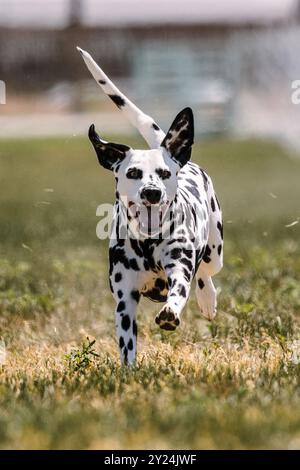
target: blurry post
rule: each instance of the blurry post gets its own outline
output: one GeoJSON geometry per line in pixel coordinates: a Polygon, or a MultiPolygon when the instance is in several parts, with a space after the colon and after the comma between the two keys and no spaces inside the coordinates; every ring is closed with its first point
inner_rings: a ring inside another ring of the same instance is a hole
{"type": "Polygon", "coordinates": [[[80,0],[69,0],[69,26],[76,27],[80,26],[81,22],[82,12],[82,1],[80,0]]]}
{"type": "Polygon", "coordinates": [[[6,89],[5,82],[1,80],[0,81],[0,104],[6,104],[6,89]]]}

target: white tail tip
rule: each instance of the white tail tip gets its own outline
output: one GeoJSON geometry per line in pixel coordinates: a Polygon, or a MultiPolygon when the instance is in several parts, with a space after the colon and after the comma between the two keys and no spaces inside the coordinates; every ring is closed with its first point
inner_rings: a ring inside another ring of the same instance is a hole
{"type": "Polygon", "coordinates": [[[83,57],[90,57],[89,53],[82,49],[78,46],[76,48],[80,53],[83,57]]]}

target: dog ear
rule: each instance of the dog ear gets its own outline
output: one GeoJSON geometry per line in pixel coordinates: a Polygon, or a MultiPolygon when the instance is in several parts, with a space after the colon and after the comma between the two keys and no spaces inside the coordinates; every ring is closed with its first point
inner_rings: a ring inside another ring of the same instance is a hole
{"type": "Polygon", "coordinates": [[[191,154],[191,148],[194,142],[194,122],[193,113],[191,108],[187,107],[180,112],[176,117],[173,122],[166,136],[162,142],[161,146],[167,149],[173,159],[175,159],[181,167],[185,165],[190,158],[191,154]]]}
{"type": "Polygon", "coordinates": [[[96,133],[94,124],[92,124],[89,129],[88,135],[91,142],[96,152],[98,159],[99,163],[105,168],[113,171],[117,164],[121,162],[126,156],[126,152],[131,148],[125,145],[107,142],[101,140],[98,134],[96,133]]]}

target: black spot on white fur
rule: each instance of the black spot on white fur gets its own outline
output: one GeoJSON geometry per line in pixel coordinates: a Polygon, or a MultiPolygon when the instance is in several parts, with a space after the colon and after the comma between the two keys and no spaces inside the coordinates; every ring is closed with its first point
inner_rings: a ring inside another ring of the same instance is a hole
{"type": "Polygon", "coordinates": [[[213,212],[215,212],[216,209],[215,204],[214,198],[212,196],[211,201],[211,207],[213,212]]]}
{"type": "Polygon", "coordinates": [[[132,327],[132,329],[134,336],[137,336],[137,332],[138,332],[137,328],[137,324],[135,320],[133,320],[132,327]]]}
{"type": "Polygon", "coordinates": [[[131,293],[131,297],[137,302],[139,302],[140,296],[140,294],[138,290],[133,290],[131,293]]]}
{"type": "Polygon", "coordinates": [[[219,220],[217,223],[217,227],[220,233],[222,239],[223,241],[223,226],[221,222],[219,220]]]}
{"type": "Polygon", "coordinates": [[[125,100],[121,97],[118,95],[108,95],[113,102],[115,103],[118,108],[120,108],[124,106],[125,106],[125,100]]]}
{"type": "Polygon", "coordinates": [[[125,303],[124,301],[120,301],[117,307],[117,312],[119,312],[119,313],[123,311],[124,311],[125,307],[125,303]]]}
{"type": "Polygon", "coordinates": [[[122,319],[121,324],[123,330],[128,331],[128,330],[130,327],[131,323],[129,315],[124,315],[122,319]]]}

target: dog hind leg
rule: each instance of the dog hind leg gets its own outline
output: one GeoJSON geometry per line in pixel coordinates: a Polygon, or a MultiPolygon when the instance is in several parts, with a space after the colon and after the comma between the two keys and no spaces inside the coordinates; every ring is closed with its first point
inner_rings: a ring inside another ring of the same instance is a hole
{"type": "Polygon", "coordinates": [[[204,271],[203,272],[200,267],[196,274],[196,296],[198,304],[201,310],[203,315],[209,320],[213,320],[216,315],[217,301],[217,296],[215,288],[211,277],[206,275],[204,271]]]}
{"type": "Polygon", "coordinates": [[[218,200],[213,187],[211,179],[203,172],[206,180],[207,188],[207,196],[209,216],[209,233],[207,245],[199,269],[208,276],[213,276],[221,270],[223,265],[223,229],[222,214],[218,200]]]}

